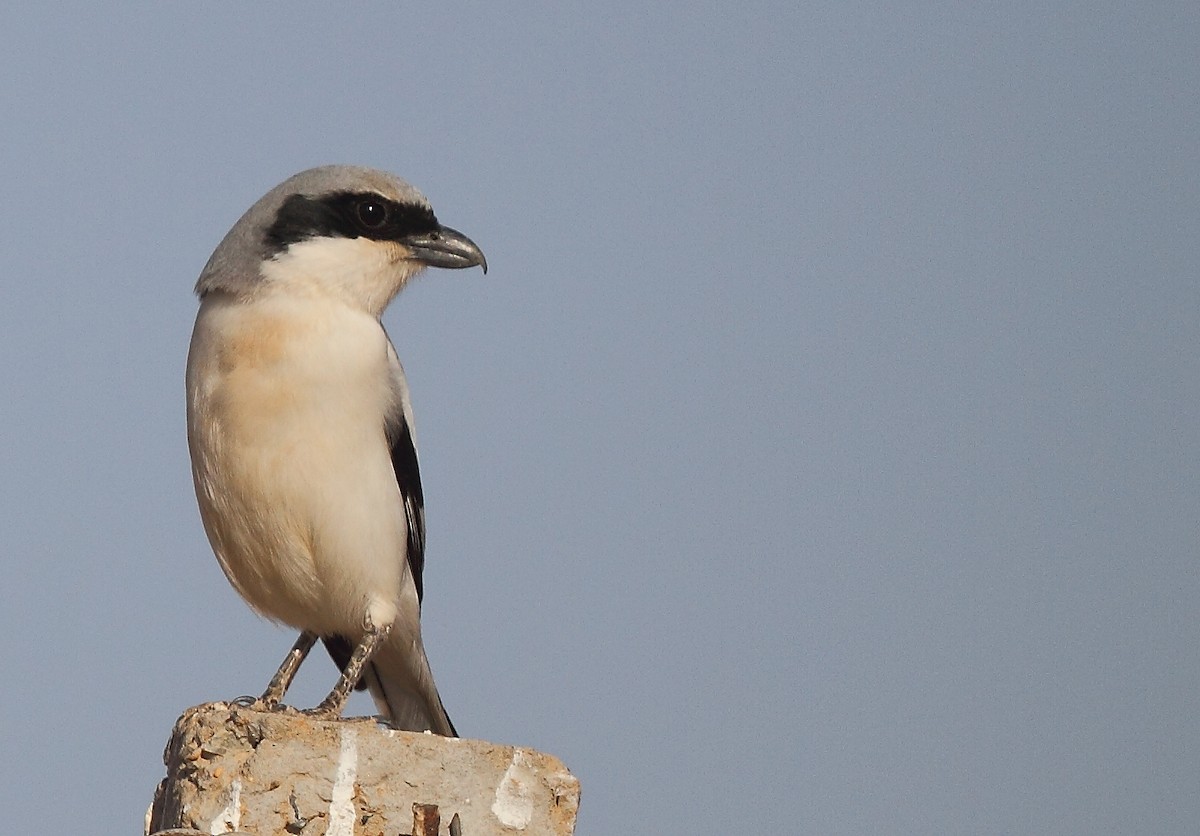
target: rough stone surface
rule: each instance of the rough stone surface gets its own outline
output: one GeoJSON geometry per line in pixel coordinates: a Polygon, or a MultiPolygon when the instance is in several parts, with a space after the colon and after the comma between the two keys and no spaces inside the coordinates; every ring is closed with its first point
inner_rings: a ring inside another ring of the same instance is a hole
{"type": "Polygon", "coordinates": [[[320,720],[289,710],[270,712],[216,702],[190,709],[178,720],[164,756],[168,775],[156,791],[147,829],[151,833],[177,828],[211,834],[243,832],[257,836],[288,834],[295,836],[393,836],[412,833],[415,805],[437,805],[441,814],[437,833],[447,836],[453,815],[459,814],[462,836],[512,835],[571,836],[580,797],[579,782],[556,757],[529,749],[387,729],[370,718],[320,720]]]}

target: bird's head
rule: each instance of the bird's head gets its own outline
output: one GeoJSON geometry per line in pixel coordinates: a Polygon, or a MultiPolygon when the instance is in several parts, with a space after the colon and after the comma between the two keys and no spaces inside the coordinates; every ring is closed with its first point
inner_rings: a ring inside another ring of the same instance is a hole
{"type": "Polygon", "coordinates": [[[273,289],[332,296],[378,315],[406,283],[428,266],[449,268],[488,267],[481,249],[466,236],[439,223],[426,198],[408,183],[386,172],[355,166],[336,165],[313,168],[295,175],[268,192],[241,217],[212,254],[195,287],[200,297],[218,291],[248,298],[273,289]]]}

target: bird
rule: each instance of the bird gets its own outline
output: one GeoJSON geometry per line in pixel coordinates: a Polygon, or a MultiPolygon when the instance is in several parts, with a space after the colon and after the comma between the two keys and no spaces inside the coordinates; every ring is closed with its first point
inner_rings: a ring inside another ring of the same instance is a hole
{"type": "Polygon", "coordinates": [[[309,713],[325,718],[339,718],[352,689],[368,688],[384,720],[395,728],[458,737],[437,690],[422,641],[420,621],[425,557],[425,513],[409,388],[399,357],[380,319],[395,296],[426,267],[488,269],[483,252],[468,236],[440,224],[424,194],[394,174],[362,166],[328,165],[301,171],[267,192],[242,215],[214,250],[194,286],[200,300],[186,367],[187,434],[194,486],[203,527],[222,570],[237,593],[260,615],[301,632],[256,705],[278,711],[293,677],[319,638],[342,671],[329,695],[309,713]]]}

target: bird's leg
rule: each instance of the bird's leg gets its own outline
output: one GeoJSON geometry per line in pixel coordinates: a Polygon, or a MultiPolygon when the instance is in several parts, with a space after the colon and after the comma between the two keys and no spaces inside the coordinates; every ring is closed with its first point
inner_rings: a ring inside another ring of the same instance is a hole
{"type": "Polygon", "coordinates": [[[380,627],[370,627],[356,648],[333,689],[320,705],[306,713],[322,717],[339,717],[350,694],[358,681],[365,666],[370,660],[379,646],[387,637],[391,629],[390,623],[380,627]]]}
{"type": "Polygon", "coordinates": [[[273,710],[277,708],[291,684],[300,666],[317,640],[316,634],[305,630],[300,635],[267,686],[259,701],[267,710],[273,710]]]}

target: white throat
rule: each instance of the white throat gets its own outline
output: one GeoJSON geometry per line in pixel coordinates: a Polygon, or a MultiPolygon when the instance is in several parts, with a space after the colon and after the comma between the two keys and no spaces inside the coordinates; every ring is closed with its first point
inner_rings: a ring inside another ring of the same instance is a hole
{"type": "Polygon", "coordinates": [[[266,282],[288,291],[332,296],[351,306],[366,310],[377,318],[409,280],[424,270],[425,265],[408,257],[408,250],[398,243],[361,238],[341,238],[321,237],[293,243],[283,252],[262,264],[261,275],[266,282]]]}

